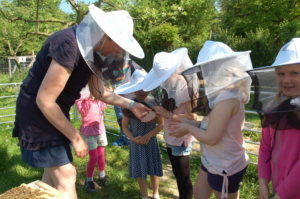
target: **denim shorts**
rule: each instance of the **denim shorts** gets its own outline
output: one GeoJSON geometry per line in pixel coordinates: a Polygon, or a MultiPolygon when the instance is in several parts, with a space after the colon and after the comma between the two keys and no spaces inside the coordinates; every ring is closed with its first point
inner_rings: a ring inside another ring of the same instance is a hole
{"type": "Polygon", "coordinates": [[[26,150],[26,148],[22,146],[20,148],[23,161],[30,165],[31,166],[37,168],[43,168],[61,166],[72,162],[73,160],[70,144],[65,144],[67,145],[59,145],[41,149],[37,151],[26,150]]]}
{"type": "MultiPolygon", "coordinates": [[[[239,189],[241,181],[242,181],[247,169],[247,165],[244,169],[233,175],[229,176],[228,177],[228,193],[236,193],[239,189]]],[[[223,178],[223,176],[215,174],[210,173],[207,169],[207,168],[202,165],[201,164],[201,169],[205,172],[207,173],[207,178],[209,186],[214,190],[219,191],[217,192],[222,192],[223,178]]]]}
{"type": "Polygon", "coordinates": [[[172,151],[172,155],[175,156],[186,156],[190,155],[193,145],[193,143],[192,141],[188,147],[183,146],[185,145],[180,146],[176,146],[168,144],[167,143],[167,147],[171,149],[172,151]]]}

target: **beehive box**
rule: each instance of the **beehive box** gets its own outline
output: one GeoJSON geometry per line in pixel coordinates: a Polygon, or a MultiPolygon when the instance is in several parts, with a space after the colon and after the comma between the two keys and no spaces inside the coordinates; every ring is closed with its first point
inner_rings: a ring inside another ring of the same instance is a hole
{"type": "Polygon", "coordinates": [[[2,194],[0,194],[0,199],[70,199],[67,194],[68,193],[62,193],[56,189],[43,182],[38,180],[39,181],[35,181],[28,184],[22,184],[19,186],[11,189],[7,191],[2,194]]]}

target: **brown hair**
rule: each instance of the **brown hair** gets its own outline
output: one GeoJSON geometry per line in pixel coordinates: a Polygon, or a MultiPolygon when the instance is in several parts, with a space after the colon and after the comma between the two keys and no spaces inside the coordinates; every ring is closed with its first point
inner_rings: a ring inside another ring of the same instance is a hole
{"type": "Polygon", "coordinates": [[[203,100],[204,114],[206,116],[209,114],[212,109],[209,107],[209,101],[206,95],[205,97],[204,95],[203,100]]]}

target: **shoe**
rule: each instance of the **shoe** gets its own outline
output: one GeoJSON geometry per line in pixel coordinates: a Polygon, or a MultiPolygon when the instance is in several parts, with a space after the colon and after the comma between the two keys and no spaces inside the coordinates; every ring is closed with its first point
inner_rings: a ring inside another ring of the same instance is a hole
{"type": "Polygon", "coordinates": [[[115,141],[111,144],[114,146],[123,146],[123,136],[120,136],[118,140],[115,141]]]}
{"type": "Polygon", "coordinates": [[[96,189],[95,191],[95,186],[93,181],[85,181],[85,186],[87,194],[88,193],[95,193],[96,189]]]}
{"type": "Polygon", "coordinates": [[[123,146],[129,146],[130,142],[130,139],[128,137],[124,136],[123,139],[123,146]]]}
{"type": "Polygon", "coordinates": [[[103,186],[101,187],[105,186],[108,178],[106,175],[105,177],[101,178],[99,176],[98,181],[99,186],[103,186]]]}

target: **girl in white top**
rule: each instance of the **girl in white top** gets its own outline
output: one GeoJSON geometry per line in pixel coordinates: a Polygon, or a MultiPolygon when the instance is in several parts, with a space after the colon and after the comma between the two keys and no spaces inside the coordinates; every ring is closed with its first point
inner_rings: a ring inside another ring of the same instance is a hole
{"type": "Polygon", "coordinates": [[[194,186],[194,196],[196,199],[203,198],[209,199],[213,192],[217,199],[230,198],[234,199],[239,198],[238,189],[246,170],[249,159],[245,150],[245,143],[243,139],[242,132],[245,117],[244,112],[244,104],[248,103],[249,99],[251,80],[245,71],[252,68],[249,52],[233,52],[226,44],[219,42],[207,41],[201,50],[198,57],[198,63],[192,68],[182,73],[185,74],[197,72],[201,72],[204,82],[205,96],[203,100],[206,111],[206,115],[202,121],[190,121],[183,118],[168,124],[173,132],[169,134],[176,137],[180,137],[190,132],[195,138],[201,142],[201,155],[202,165],[198,177],[194,186]]]}

